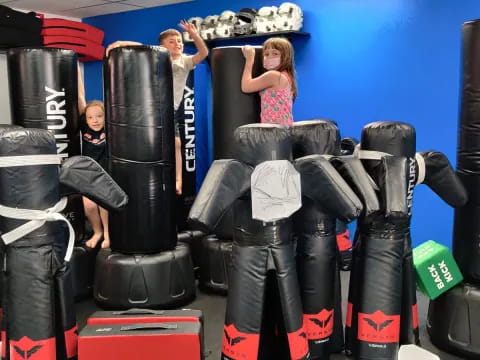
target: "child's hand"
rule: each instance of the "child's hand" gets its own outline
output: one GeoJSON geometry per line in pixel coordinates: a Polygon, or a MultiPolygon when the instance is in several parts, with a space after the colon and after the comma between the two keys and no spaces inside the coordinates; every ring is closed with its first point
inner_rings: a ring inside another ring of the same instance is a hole
{"type": "Polygon", "coordinates": [[[255,53],[255,49],[251,46],[247,45],[242,47],[242,52],[247,62],[249,61],[253,62],[254,61],[255,53]]]}
{"type": "Polygon", "coordinates": [[[115,48],[119,47],[137,45],[142,45],[142,43],[131,41],[115,41],[115,42],[110,44],[106,49],[106,56],[108,56],[109,52],[115,48]]]}
{"type": "Polygon", "coordinates": [[[177,179],[176,182],[176,193],[177,195],[181,195],[182,193],[182,180],[177,179]]]}
{"type": "Polygon", "coordinates": [[[195,35],[198,35],[198,32],[194,24],[188,23],[187,21],[183,20],[179,23],[179,27],[180,27],[192,37],[195,35]]]}

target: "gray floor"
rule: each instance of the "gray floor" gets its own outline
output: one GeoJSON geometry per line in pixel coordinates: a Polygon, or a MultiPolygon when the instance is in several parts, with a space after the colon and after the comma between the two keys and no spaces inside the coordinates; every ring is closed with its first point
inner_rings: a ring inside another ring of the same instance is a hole
{"type": "MultiPolygon", "coordinates": [[[[223,330],[223,324],[225,312],[226,300],[225,296],[214,295],[208,294],[198,291],[196,299],[192,303],[185,307],[202,310],[205,318],[205,360],[216,360],[220,359],[221,345],[223,330]]],[[[419,313],[420,335],[422,347],[438,355],[441,360],[457,360],[463,358],[451,355],[441,351],[431,344],[425,327],[428,304],[428,299],[421,294],[418,294],[418,307],[419,313]]],[[[85,325],[85,322],[89,315],[95,311],[100,310],[95,304],[92,299],[87,299],[77,303],[77,317],[80,329],[85,325]]],[[[349,272],[342,272],[342,294],[344,301],[347,297],[347,293],[349,276],[349,272]]],[[[331,360],[349,359],[344,355],[332,355],[331,360]]],[[[345,300],[343,306],[346,307],[345,300]]]]}

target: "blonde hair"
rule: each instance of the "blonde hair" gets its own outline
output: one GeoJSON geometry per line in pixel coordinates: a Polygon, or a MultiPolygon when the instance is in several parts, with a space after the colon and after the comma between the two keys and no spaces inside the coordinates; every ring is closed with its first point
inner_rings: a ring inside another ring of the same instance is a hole
{"type": "Polygon", "coordinates": [[[170,36],[178,36],[182,37],[180,32],[178,30],[174,29],[168,29],[164,31],[162,31],[159,35],[158,40],[160,45],[162,44],[163,40],[170,36]]]}
{"type": "Polygon", "coordinates": [[[93,100],[89,102],[88,102],[85,107],[84,112],[85,114],[85,116],[88,109],[89,108],[96,106],[100,107],[103,113],[105,113],[105,110],[103,102],[98,100],[93,100]]]}
{"type": "Polygon", "coordinates": [[[281,53],[281,61],[280,65],[276,70],[281,72],[282,71],[287,72],[291,79],[292,86],[293,99],[295,99],[297,95],[297,91],[296,76],[294,66],[294,52],[293,47],[289,41],[285,38],[281,37],[273,37],[268,39],[263,43],[262,52],[269,48],[277,50],[281,53]]]}

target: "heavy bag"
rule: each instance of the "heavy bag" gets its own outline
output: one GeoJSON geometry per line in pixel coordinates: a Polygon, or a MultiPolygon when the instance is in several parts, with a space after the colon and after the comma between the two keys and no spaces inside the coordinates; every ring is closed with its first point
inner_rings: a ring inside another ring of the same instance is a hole
{"type": "Polygon", "coordinates": [[[129,46],[113,49],[105,60],[104,67],[106,123],[108,146],[109,167],[112,177],[129,196],[129,203],[123,212],[110,215],[111,250],[127,253],[153,253],[174,249],[177,241],[175,214],[175,158],[174,139],[172,69],[168,50],[157,46],[129,46]]]}

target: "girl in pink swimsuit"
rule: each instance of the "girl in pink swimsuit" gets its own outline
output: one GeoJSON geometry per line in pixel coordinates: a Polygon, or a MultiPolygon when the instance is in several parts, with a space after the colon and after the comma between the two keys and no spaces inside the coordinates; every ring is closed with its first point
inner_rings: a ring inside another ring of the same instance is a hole
{"type": "Polygon", "coordinates": [[[263,66],[267,71],[260,76],[252,79],[252,71],[255,54],[254,48],[250,46],[243,46],[242,51],[246,60],[241,84],[243,92],[249,93],[256,92],[260,92],[261,102],[261,123],[268,123],[279,124],[289,127],[293,124],[292,108],[292,104],[295,99],[297,91],[294,67],[294,55],[293,48],[290,42],[284,38],[275,37],[266,40],[263,45],[263,66]]]}

